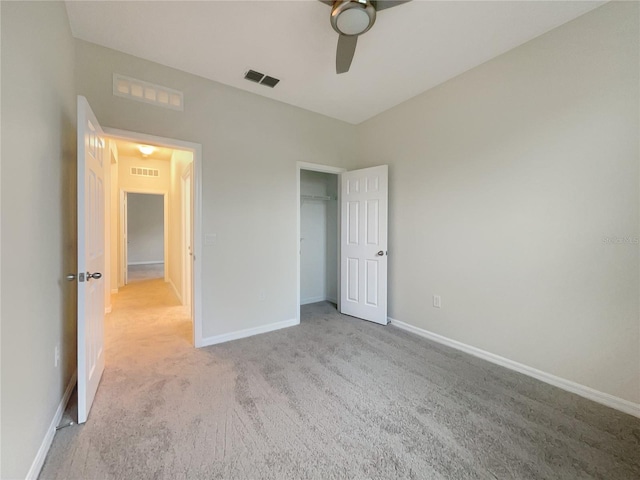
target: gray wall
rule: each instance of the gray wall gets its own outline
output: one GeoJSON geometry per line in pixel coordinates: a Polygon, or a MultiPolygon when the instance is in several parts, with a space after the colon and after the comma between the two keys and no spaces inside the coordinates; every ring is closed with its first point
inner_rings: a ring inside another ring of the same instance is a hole
{"type": "Polygon", "coordinates": [[[78,93],[86,97],[102,125],[200,143],[203,149],[202,188],[202,234],[217,234],[216,245],[203,247],[202,269],[203,313],[203,332],[206,337],[296,318],[297,219],[296,162],[302,161],[332,165],[342,165],[356,159],[355,126],[351,125],[157,64],[82,41],[76,41],[78,93]],[[184,91],[185,112],[175,111],[112,96],[112,73],[118,73],[184,91]]]}
{"type": "Polygon", "coordinates": [[[610,3],[382,114],[358,126],[363,165],[390,164],[390,317],[631,401],[640,403],[639,246],[639,55],[638,4],[634,2],[610,3]],[[442,309],[431,307],[432,294],[442,295],[442,309]],[[606,238],[630,238],[630,242],[606,243],[606,238]]]}
{"type": "Polygon", "coordinates": [[[75,179],[76,157],[76,103],[74,77],[74,48],[64,3],[1,2],[2,117],[1,250],[2,341],[1,352],[2,376],[2,469],[1,478],[24,478],[30,468],[68,383],[76,367],[75,283],[65,282],[65,274],[76,271],[76,188],[75,179]],[[57,344],[61,349],[61,365],[54,368],[54,349],[57,344]]]}
{"type": "Polygon", "coordinates": [[[162,195],[128,193],[127,199],[128,213],[127,217],[128,229],[128,241],[127,258],[128,264],[155,263],[164,263],[164,199],[162,195]]]}

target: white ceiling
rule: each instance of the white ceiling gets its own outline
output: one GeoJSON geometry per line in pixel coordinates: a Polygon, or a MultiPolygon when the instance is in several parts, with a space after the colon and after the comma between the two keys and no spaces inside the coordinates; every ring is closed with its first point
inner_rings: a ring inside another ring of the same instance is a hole
{"type": "Polygon", "coordinates": [[[330,7],[316,0],[282,1],[236,1],[193,2],[96,1],[66,1],[73,36],[78,38],[140,57],[338,119],[357,124],[453,77],[587,12],[606,2],[574,1],[434,1],[416,0],[379,13],[376,23],[370,31],[360,37],[350,73],[335,75],[335,51],[338,37],[329,23],[330,7]],[[281,79],[280,83],[273,89],[244,80],[243,75],[250,68],[281,79]]]}

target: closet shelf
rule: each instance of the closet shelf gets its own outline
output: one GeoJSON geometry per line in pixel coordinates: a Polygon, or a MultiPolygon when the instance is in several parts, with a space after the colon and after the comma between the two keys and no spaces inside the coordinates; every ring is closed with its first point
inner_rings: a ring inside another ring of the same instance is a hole
{"type": "Polygon", "coordinates": [[[334,200],[332,197],[328,196],[308,195],[301,195],[301,200],[325,201],[329,201],[334,200]]]}

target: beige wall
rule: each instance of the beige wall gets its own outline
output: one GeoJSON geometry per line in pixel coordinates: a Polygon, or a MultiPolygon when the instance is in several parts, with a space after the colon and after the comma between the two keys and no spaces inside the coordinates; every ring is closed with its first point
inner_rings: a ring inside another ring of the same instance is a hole
{"type": "Polygon", "coordinates": [[[85,95],[102,125],[202,144],[202,233],[216,233],[216,245],[203,247],[202,270],[202,311],[204,336],[211,336],[296,318],[296,236],[296,161],[305,161],[333,165],[342,165],[355,158],[354,126],[134,57],[82,41],[76,41],[78,94],[85,95]],[[185,95],[185,112],[174,111],[113,96],[112,91],[113,72],[182,90],[185,95]],[[266,298],[260,301],[260,290],[265,292],[266,298]]]}
{"type": "Polygon", "coordinates": [[[76,272],[76,105],[74,71],[74,48],[64,4],[57,2],[1,2],[2,120],[2,183],[1,187],[2,305],[2,399],[1,426],[2,478],[24,478],[30,468],[68,383],[76,368],[76,284],[65,280],[66,273],[76,272]],[[57,344],[61,349],[61,364],[54,368],[54,349],[57,344]]]}
{"type": "Polygon", "coordinates": [[[169,192],[171,181],[171,170],[169,161],[151,158],[143,159],[121,155],[119,156],[118,188],[125,191],[130,190],[134,191],[139,190],[157,191],[169,192]],[[130,173],[132,167],[150,168],[158,170],[159,176],[157,177],[135,176],[130,173]]]}
{"type": "Polygon", "coordinates": [[[639,248],[639,54],[638,3],[610,3],[380,115],[358,127],[363,165],[390,164],[390,237],[389,243],[390,317],[633,402],[640,402],[639,248]],[[442,309],[431,307],[431,295],[442,295],[442,309]],[[614,237],[631,239],[631,243],[611,244],[603,240],[614,237]]]}

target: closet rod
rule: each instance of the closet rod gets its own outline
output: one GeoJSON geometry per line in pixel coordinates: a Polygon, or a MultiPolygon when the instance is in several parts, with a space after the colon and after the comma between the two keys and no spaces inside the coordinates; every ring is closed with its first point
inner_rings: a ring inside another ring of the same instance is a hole
{"type": "Polygon", "coordinates": [[[329,196],[306,195],[305,195],[301,195],[301,199],[304,200],[311,200],[328,201],[333,200],[333,198],[329,196]]]}

